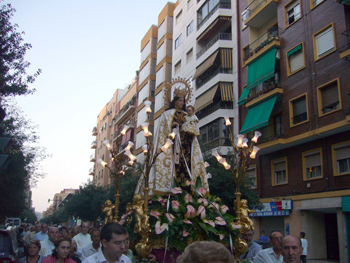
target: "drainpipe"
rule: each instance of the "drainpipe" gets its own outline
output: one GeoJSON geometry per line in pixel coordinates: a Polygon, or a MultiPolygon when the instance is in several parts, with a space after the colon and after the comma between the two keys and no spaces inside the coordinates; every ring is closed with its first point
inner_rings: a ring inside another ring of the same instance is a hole
{"type": "MultiPolygon", "coordinates": [[[[240,77],[241,69],[241,54],[240,49],[241,51],[240,36],[240,31],[241,33],[240,25],[240,21],[239,4],[240,0],[236,0],[236,15],[237,39],[237,50],[238,66],[237,70],[238,74],[237,75],[238,97],[238,99],[241,95],[240,89],[241,83],[240,77]]],[[[238,106],[238,129],[239,127],[238,131],[239,133],[240,125],[240,106],[238,106]]]]}

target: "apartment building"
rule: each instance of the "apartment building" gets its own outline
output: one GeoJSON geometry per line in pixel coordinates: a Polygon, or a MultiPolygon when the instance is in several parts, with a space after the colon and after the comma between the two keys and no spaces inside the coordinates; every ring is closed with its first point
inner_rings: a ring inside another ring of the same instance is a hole
{"type": "Polygon", "coordinates": [[[224,0],[190,0],[186,1],[178,1],[174,13],[175,18],[174,25],[173,68],[173,77],[179,77],[187,79],[192,83],[193,95],[193,99],[192,104],[195,108],[196,115],[199,119],[199,124],[201,136],[199,140],[204,151],[216,148],[222,154],[226,154],[230,144],[228,137],[228,130],[224,123],[224,117],[231,117],[232,127],[237,133],[238,125],[238,74],[237,51],[237,24],[236,5],[230,1],[224,0]]]}
{"type": "Polygon", "coordinates": [[[157,48],[156,71],[155,96],[154,111],[154,130],[156,131],[158,124],[159,118],[163,112],[167,109],[169,105],[166,105],[164,98],[166,96],[165,91],[165,87],[167,83],[171,81],[172,73],[172,61],[173,39],[173,13],[175,8],[175,4],[168,2],[160,13],[158,17],[158,35],[157,48]]]}
{"type": "Polygon", "coordinates": [[[253,214],[256,231],[264,230],[268,233],[275,228],[286,234],[298,235],[303,230],[310,245],[308,249],[308,259],[330,259],[348,263],[349,249],[347,243],[349,239],[350,160],[349,63],[349,47],[350,9],[348,1],[306,0],[241,0],[238,5],[241,16],[239,45],[240,49],[240,97],[238,103],[240,107],[240,132],[250,138],[256,129],[263,133],[259,140],[260,153],[255,163],[251,168],[251,173],[256,175],[256,183],[264,209],[253,214]]]}

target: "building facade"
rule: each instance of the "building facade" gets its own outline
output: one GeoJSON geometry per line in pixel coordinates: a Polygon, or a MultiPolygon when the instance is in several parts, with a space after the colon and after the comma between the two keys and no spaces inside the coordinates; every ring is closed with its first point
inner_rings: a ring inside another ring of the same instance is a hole
{"type": "Polygon", "coordinates": [[[262,133],[258,145],[261,149],[256,162],[252,167],[256,176],[257,188],[265,209],[253,214],[257,231],[265,230],[268,234],[271,230],[278,229],[284,234],[292,234],[298,236],[301,231],[305,232],[309,243],[308,252],[308,259],[330,259],[348,263],[349,215],[348,206],[350,179],[350,161],[349,62],[347,61],[348,41],[346,34],[350,28],[350,10],[348,5],[336,1],[318,0],[303,1],[295,0],[277,0],[257,1],[243,0],[238,2],[241,16],[240,35],[240,77],[241,81],[239,103],[240,107],[240,132],[250,138],[253,131],[258,130],[262,133]]]}
{"type": "Polygon", "coordinates": [[[191,0],[187,1],[178,1],[174,14],[175,18],[174,25],[173,66],[173,78],[179,77],[184,78],[192,83],[193,99],[191,103],[195,108],[195,112],[199,120],[200,134],[199,141],[204,152],[216,148],[222,154],[227,154],[230,145],[228,129],[225,125],[225,117],[230,118],[234,132],[238,130],[238,106],[236,102],[238,101],[238,77],[237,48],[237,24],[236,5],[230,1],[222,0],[202,0],[200,1],[191,0]]]}

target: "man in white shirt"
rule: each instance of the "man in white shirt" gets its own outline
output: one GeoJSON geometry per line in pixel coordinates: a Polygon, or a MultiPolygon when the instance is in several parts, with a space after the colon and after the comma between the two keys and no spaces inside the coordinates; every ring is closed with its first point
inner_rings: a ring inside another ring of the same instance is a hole
{"type": "Polygon", "coordinates": [[[48,239],[48,235],[47,231],[48,229],[48,225],[46,223],[42,223],[44,224],[41,224],[41,231],[37,233],[36,234],[34,238],[35,239],[40,240],[38,241],[43,241],[47,239],[48,239]]]}
{"type": "Polygon", "coordinates": [[[303,250],[302,254],[300,258],[302,263],[306,263],[307,253],[308,242],[307,241],[305,238],[305,232],[301,232],[300,235],[300,237],[302,245],[303,250]]]}
{"type": "Polygon", "coordinates": [[[124,227],[117,223],[108,223],[102,228],[100,236],[102,247],[101,245],[101,250],[85,259],[82,263],[103,263],[107,262],[112,263],[116,262],[119,263],[131,263],[130,259],[122,253],[126,250],[126,248],[129,244],[129,237],[128,233],[124,227]]]}
{"type": "Polygon", "coordinates": [[[91,230],[90,233],[92,242],[91,244],[87,246],[82,248],[82,253],[81,260],[83,260],[91,255],[92,255],[98,252],[99,251],[101,246],[100,241],[100,230],[96,228],[96,229],[91,230]]]}
{"type": "Polygon", "coordinates": [[[281,255],[282,251],[282,242],[283,236],[281,232],[279,231],[272,231],[270,235],[269,241],[272,246],[273,247],[262,250],[256,255],[252,261],[252,262],[257,263],[282,263],[283,261],[283,256],[281,255]]]}
{"type": "Polygon", "coordinates": [[[282,253],[284,261],[284,263],[300,263],[300,257],[302,253],[303,249],[302,247],[301,240],[294,236],[290,235],[283,238],[282,243],[282,253]]]}
{"type": "Polygon", "coordinates": [[[80,227],[80,233],[74,236],[73,238],[76,242],[78,247],[77,253],[76,253],[80,258],[82,254],[82,248],[87,246],[91,244],[92,243],[90,234],[88,234],[89,229],[90,225],[88,222],[83,222],[80,227]]]}
{"type": "Polygon", "coordinates": [[[57,239],[59,234],[58,228],[56,227],[50,227],[48,233],[48,239],[45,240],[40,242],[41,244],[41,248],[39,254],[40,255],[44,257],[45,257],[52,254],[52,250],[56,247],[54,247],[54,243],[57,239]]]}

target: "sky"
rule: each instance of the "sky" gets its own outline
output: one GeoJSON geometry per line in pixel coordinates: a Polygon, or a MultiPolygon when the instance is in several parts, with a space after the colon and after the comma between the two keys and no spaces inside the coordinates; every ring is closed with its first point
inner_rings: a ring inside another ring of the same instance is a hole
{"type": "Polygon", "coordinates": [[[8,1],[4,0],[1,4],[9,3],[17,10],[11,22],[19,25],[18,31],[25,31],[24,42],[32,44],[32,48],[27,53],[25,59],[32,64],[27,73],[32,74],[38,69],[42,69],[42,73],[31,87],[36,89],[35,94],[16,98],[17,104],[25,113],[27,118],[38,126],[37,130],[40,136],[39,145],[46,148],[47,153],[53,155],[40,163],[47,177],[39,179],[36,187],[32,189],[33,206],[36,211],[43,212],[49,206],[48,199],[53,199],[54,194],[68,188],[78,188],[93,177],[87,174],[93,164],[89,160],[90,155],[95,152],[90,147],[93,140],[92,129],[96,124],[97,116],[112,96],[116,89],[121,89],[130,84],[140,66],[140,47],[142,39],[152,24],[157,25],[158,21],[158,16],[168,1],[162,0],[136,0],[132,1],[110,0],[18,0],[8,1]]]}

